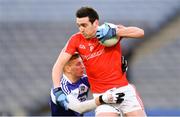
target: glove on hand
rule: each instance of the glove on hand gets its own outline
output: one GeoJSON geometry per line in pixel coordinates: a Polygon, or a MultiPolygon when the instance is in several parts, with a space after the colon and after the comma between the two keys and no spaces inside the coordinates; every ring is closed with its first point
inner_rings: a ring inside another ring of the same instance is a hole
{"type": "Polygon", "coordinates": [[[100,40],[98,41],[104,42],[104,41],[109,39],[115,36],[116,36],[116,25],[108,23],[106,23],[102,24],[102,25],[98,27],[96,34],[96,37],[100,40]]]}
{"type": "Polygon", "coordinates": [[[53,94],[54,94],[56,99],[56,103],[62,107],[66,108],[64,109],[67,110],[68,110],[68,107],[67,106],[69,102],[68,102],[66,94],[62,91],[61,87],[60,87],[53,89],[53,94]]]}
{"type": "Polygon", "coordinates": [[[122,56],[122,71],[125,72],[128,70],[128,63],[127,58],[126,60],[124,56],[122,56]]]}
{"type": "Polygon", "coordinates": [[[114,104],[112,103],[116,104],[114,103],[120,103],[125,99],[123,97],[126,95],[123,93],[115,93],[116,88],[112,88],[114,89],[111,89],[105,92],[103,95],[99,96],[99,100],[101,104],[107,104],[105,103],[114,104]]]}

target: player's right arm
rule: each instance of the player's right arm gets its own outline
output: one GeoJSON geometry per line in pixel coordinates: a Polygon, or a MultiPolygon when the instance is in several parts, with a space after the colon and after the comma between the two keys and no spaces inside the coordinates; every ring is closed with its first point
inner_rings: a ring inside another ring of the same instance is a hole
{"type": "Polygon", "coordinates": [[[60,87],[60,81],[63,73],[63,69],[64,65],[68,62],[72,55],[64,51],[66,49],[63,49],[60,53],[53,67],[52,72],[52,78],[54,89],[60,87]]]}
{"type": "Polygon", "coordinates": [[[77,112],[81,114],[85,112],[87,112],[93,109],[102,104],[114,104],[121,103],[124,99],[124,95],[126,94],[122,93],[116,93],[116,88],[112,88],[114,89],[111,89],[107,91],[103,94],[98,97],[97,97],[94,99],[89,100],[82,102],[79,101],[75,96],[70,94],[66,96],[68,97],[66,98],[64,98],[64,94],[65,95],[63,91],[61,89],[61,94],[59,102],[55,102],[62,107],[63,107],[67,110],[70,109],[77,112]]]}
{"type": "Polygon", "coordinates": [[[64,105],[64,104],[68,103],[67,98],[67,96],[63,94],[62,89],[61,91],[60,83],[63,73],[63,69],[65,65],[70,59],[72,56],[75,51],[76,53],[76,43],[77,37],[73,36],[72,36],[67,43],[63,49],[60,53],[52,69],[52,73],[53,89],[53,93],[55,96],[56,102],[60,104],[60,105],[64,105]],[[65,101],[62,101],[62,97],[63,99],[65,101]]]}
{"type": "Polygon", "coordinates": [[[59,105],[64,106],[66,107],[67,102],[68,104],[67,97],[62,91],[60,86],[60,82],[62,77],[63,71],[63,69],[66,63],[68,62],[72,55],[64,51],[64,48],[60,53],[53,67],[52,72],[53,89],[53,93],[55,96],[56,103],[61,104],[59,105]]]}
{"type": "Polygon", "coordinates": [[[120,24],[119,24],[116,29],[116,35],[119,37],[134,38],[140,38],[144,37],[144,30],[138,27],[130,26],[127,27],[120,24]]]}
{"type": "Polygon", "coordinates": [[[123,37],[130,38],[140,38],[144,37],[144,30],[140,28],[131,26],[130,27],[126,27],[120,24],[116,26],[116,25],[109,23],[104,23],[103,25],[99,26],[96,33],[96,37],[100,40],[106,40],[111,38],[115,36],[119,37],[117,38],[120,39],[123,37]]]}

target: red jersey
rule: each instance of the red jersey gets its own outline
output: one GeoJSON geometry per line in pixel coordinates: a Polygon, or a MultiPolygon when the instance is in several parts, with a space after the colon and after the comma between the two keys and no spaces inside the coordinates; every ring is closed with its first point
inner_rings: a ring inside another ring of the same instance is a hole
{"type": "Polygon", "coordinates": [[[121,59],[122,53],[121,48],[119,43],[111,47],[106,47],[102,45],[99,43],[97,38],[87,39],[80,33],[76,33],[70,38],[66,46],[65,51],[70,54],[74,54],[74,52],[78,52],[80,55],[82,59],[86,69],[86,71],[90,85],[92,93],[102,93],[111,88],[115,87],[119,87],[124,86],[128,84],[128,82],[126,78],[126,74],[123,74],[121,66],[122,66],[121,59]]]}

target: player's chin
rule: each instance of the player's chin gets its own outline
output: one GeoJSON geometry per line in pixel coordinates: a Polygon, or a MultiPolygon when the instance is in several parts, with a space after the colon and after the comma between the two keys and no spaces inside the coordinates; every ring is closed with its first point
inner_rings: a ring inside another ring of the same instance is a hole
{"type": "Polygon", "coordinates": [[[83,75],[79,75],[76,77],[80,78],[84,76],[83,75]]]}
{"type": "Polygon", "coordinates": [[[90,39],[94,37],[95,36],[84,34],[83,35],[86,39],[90,39]]]}
{"type": "Polygon", "coordinates": [[[83,36],[87,39],[90,39],[90,36],[86,36],[88,35],[84,36],[86,35],[83,36]]]}
{"type": "Polygon", "coordinates": [[[83,76],[84,72],[83,70],[79,75],[79,76],[83,76]]]}

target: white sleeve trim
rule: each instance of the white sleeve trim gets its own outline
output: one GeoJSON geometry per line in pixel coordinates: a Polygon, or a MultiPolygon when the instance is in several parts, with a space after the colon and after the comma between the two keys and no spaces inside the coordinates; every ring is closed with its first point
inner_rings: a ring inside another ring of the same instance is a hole
{"type": "Polygon", "coordinates": [[[81,102],[77,99],[71,96],[68,96],[69,104],[68,103],[68,108],[81,114],[82,113],[87,112],[91,110],[96,108],[97,106],[95,100],[95,99],[88,100],[83,102],[81,102]]]}

